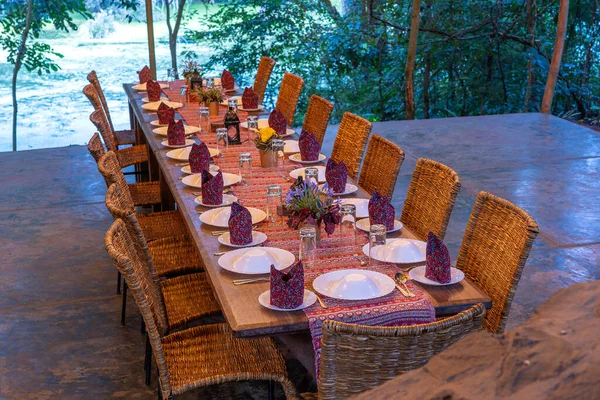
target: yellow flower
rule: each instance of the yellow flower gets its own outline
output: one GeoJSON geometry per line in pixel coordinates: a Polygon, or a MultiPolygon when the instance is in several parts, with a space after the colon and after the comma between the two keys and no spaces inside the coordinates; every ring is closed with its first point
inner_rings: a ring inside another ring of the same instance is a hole
{"type": "Polygon", "coordinates": [[[273,129],[269,127],[266,127],[259,130],[261,141],[266,143],[269,139],[275,135],[276,135],[276,131],[273,129]]]}

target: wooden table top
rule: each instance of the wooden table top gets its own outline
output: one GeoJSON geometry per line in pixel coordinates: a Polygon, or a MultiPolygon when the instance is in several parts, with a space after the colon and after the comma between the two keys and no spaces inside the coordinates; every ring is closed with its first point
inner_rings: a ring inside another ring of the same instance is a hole
{"type": "MultiPolygon", "coordinates": [[[[235,335],[239,337],[266,336],[288,333],[308,332],[308,319],[303,311],[282,312],[272,311],[261,306],[258,301],[259,295],[269,289],[269,283],[265,282],[236,286],[232,284],[232,280],[247,277],[224,270],[217,263],[218,257],[212,253],[232,250],[218,243],[217,238],[211,235],[211,231],[223,229],[207,226],[200,222],[198,212],[207,210],[196,204],[192,192],[200,190],[186,187],[179,178],[183,175],[176,162],[165,156],[167,150],[160,143],[166,138],[154,134],[150,122],[158,117],[153,113],[149,113],[141,108],[143,95],[133,90],[130,84],[123,84],[133,115],[149,146],[149,156],[154,156],[160,169],[161,183],[167,185],[181,213],[204,262],[206,271],[224,315],[235,335]]],[[[448,315],[458,313],[477,303],[484,303],[487,308],[492,307],[490,298],[466,279],[458,284],[440,287],[421,286],[431,297],[437,315],[448,315]]],[[[389,237],[416,238],[409,230],[404,227],[400,234],[390,234],[389,237]]],[[[362,190],[348,197],[369,198],[368,194],[362,190]]]]}

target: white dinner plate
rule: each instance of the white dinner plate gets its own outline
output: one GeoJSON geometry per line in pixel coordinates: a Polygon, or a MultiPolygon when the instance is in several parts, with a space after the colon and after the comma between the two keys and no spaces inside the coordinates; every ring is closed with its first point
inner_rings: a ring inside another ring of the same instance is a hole
{"type": "MultiPolygon", "coordinates": [[[[162,96],[160,97],[160,101],[164,102],[168,102],[170,100],[166,97],[162,96]]],[[[147,103],[151,102],[150,101],[148,97],[144,97],[143,99],[142,97],[142,102],[147,103]]]]}
{"type": "MultiPolygon", "coordinates": [[[[375,246],[372,251],[372,258],[378,261],[399,264],[412,264],[425,262],[426,258],[426,251],[427,243],[425,242],[412,239],[400,238],[386,240],[386,245],[375,246]]],[[[363,252],[368,258],[369,254],[369,245],[368,243],[363,246],[363,252]]]]}
{"type": "MultiPolygon", "coordinates": [[[[154,120],[149,123],[153,126],[159,127],[164,126],[168,126],[168,123],[164,124],[160,124],[159,120],[157,119],[158,120],[154,120]]],[[[180,120],[175,120],[175,122],[177,122],[180,120]]]]}
{"type": "MultiPolygon", "coordinates": [[[[184,177],[183,176],[182,183],[188,186],[196,188],[201,188],[202,184],[202,175],[199,173],[195,174],[191,174],[184,177]]],[[[227,173],[223,173],[224,187],[230,186],[235,184],[240,181],[240,176],[236,174],[227,173]]],[[[211,171],[214,176],[216,173],[211,171]]]]}
{"type": "Polygon", "coordinates": [[[291,309],[282,309],[270,304],[270,290],[265,291],[260,295],[258,299],[260,304],[265,307],[272,310],[279,311],[292,311],[301,310],[310,306],[315,303],[317,299],[316,295],[312,292],[305,289],[304,292],[304,298],[302,303],[299,307],[291,309]]]}
{"type": "MultiPolygon", "coordinates": [[[[184,131],[186,135],[196,133],[200,131],[200,128],[195,126],[185,125],[184,127],[184,131]]],[[[152,132],[158,135],[165,136],[167,136],[168,128],[168,126],[164,126],[153,129],[152,132]]]]}
{"type": "Polygon", "coordinates": [[[368,218],[369,214],[368,209],[369,200],[367,199],[352,198],[348,199],[343,199],[341,202],[342,205],[346,204],[350,204],[355,205],[356,209],[356,218],[368,218]]]}
{"type": "Polygon", "coordinates": [[[228,93],[233,92],[239,89],[239,86],[236,85],[235,84],[233,89],[224,89],[224,91],[228,93]]]}
{"type": "Polygon", "coordinates": [[[265,108],[264,105],[258,105],[258,108],[247,109],[242,106],[244,105],[239,105],[238,108],[241,111],[250,112],[263,110],[265,108]]]}
{"type": "Polygon", "coordinates": [[[189,146],[192,146],[195,142],[194,140],[190,139],[185,139],[185,144],[183,145],[170,145],[168,142],[168,140],[165,140],[161,142],[162,146],[169,148],[181,148],[189,146]]]}
{"type": "MultiPolygon", "coordinates": [[[[370,232],[370,220],[367,215],[367,217],[357,221],[356,226],[359,229],[366,232],[370,232]]],[[[394,227],[392,230],[388,230],[387,233],[392,233],[400,230],[403,228],[403,224],[399,221],[398,220],[394,220],[394,227]]]]}
{"type": "MultiPolygon", "coordinates": [[[[291,171],[289,174],[293,179],[297,179],[301,175],[304,179],[305,167],[303,167],[291,171]]],[[[325,173],[326,167],[324,166],[314,166],[316,167],[313,167],[318,169],[318,179],[319,183],[325,182],[325,173]]]]}
{"type": "MultiPolygon", "coordinates": [[[[142,83],[144,84],[137,84],[132,86],[133,89],[137,91],[147,91],[147,88],[146,83],[142,83]]],[[[161,89],[164,89],[169,88],[169,85],[164,83],[159,83],[161,89]]]]}
{"type": "MultiPolygon", "coordinates": [[[[188,164],[181,168],[181,172],[182,172],[185,174],[190,175],[192,174],[190,165],[188,164]]],[[[220,168],[218,165],[214,164],[210,164],[209,168],[210,172],[215,172],[220,170],[220,168]]]]}
{"type": "Polygon", "coordinates": [[[348,269],[329,272],[319,276],[313,281],[313,286],[316,291],[322,295],[334,298],[346,300],[365,300],[377,298],[387,295],[395,289],[395,284],[393,279],[386,275],[375,271],[356,269],[348,269]]]}
{"type": "Polygon", "coordinates": [[[158,101],[156,102],[145,103],[141,106],[144,110],[153,111],[158,111],[158,109],[161,103],[165,104],[167,106],[171,107],[175,109],[181,108],[184,104],[177,102],[163,101],[165,102],[158,101]]]}
{"type": "Polygon", "coordinates": [[[252,247],[233,250],[226,253],[218,259],[219,266],[224,269],[235,273],[255,275],[258,274],[269,274],[271,264],[278,270],[284,270],[294,263],[296,257],[290,252],[282,249],[270,247],[252,247]]]}
{"type": "Polygon", "coordinates": [[[314,161],[302,160],[301,157],[300,153],[297,153],[290,156],[289,157],[290,160],[301,164],[313,164],[317,163],[322,162],[328,158],[324,155],[325,154],[320,153],[318,159],[314,161]]]}
{"type": "Polygon", "coordinates": [[[436,281],[426,278],[425,275],[426,266],[420,266],[410,270],[409,275],[412,279],[423,284],[435,286],[442,286],[451,285],[461,281],[465,278],[463,271],[453,267],[451,269],[451,281],[447,283],[440,283],[436,281]]]}
{"type": "Polygon", "coordinates": [[[285,140],[284,143],[284,153],[286,154],[290,154],[299,153],[299,145],[298,141],[294,140],[285,140]]]}
{"type": "Polygon", "coordinates": [[[202,196],[199,196],[194,199],[195,203],[203,206],[213,208],[229,206],[234,202],[238,200],[237,196],[227,194],[223,194],[223,201],[221,204],[215,205],[206,204],[202,202],[202,196]]]}
{"type": "Polygon", "coordinates": [[[235,245],[231,243],[230,238],[230,232],[227,232],[222,235],[218,237],[218,242],[226,246],[237,248],[253,247],[263,243],[267,240],[267,235],[261,232],[253,231],[252,234],[252,242],[246,245],[235,245]]]}
{"type": "MultiPolygon", "coordinates": [[[[333,193],[334,196],[340,196],[352,194],[358,191],[358,187],[355,185],[351,183],[346,183],[345,189],[344,192],[340,193],[333,193]]],[[[320,188],[323,188],[324,186],[325,185],[320,185],[320,188]]]]}
{"type": "MultiPolygon", "coordinates": [[[[258,128],[261,129],[269,126],[268,123],[268,118],[260,118],[262,119],[258,119],[258,128]]],[[[292,135],[296,132],[292,129],[288,128],[286,128],[286,134],[284,135],[280,135],[280,137],[286,137],[290,135],[292,135]]],[[[247,129],[247,120],[246,122],[242,122],[241,125],[242,127],[247,129]]]]}
{"type": "MultiPolygon", "coordinates": [[[[200,221],[205,224],[217,227],[223,228],[227,228],[230,226],[228,224],[231,213],[231,207],[224,207],[222,208],[215,208],[205,212],[200,215],[200,221]]],[[[266,213],[259,209],[251,207],[246,208],[251,214],[252,220],[252,224],[256,224],[262,222],[266,217],[266,213]]]]}
{"type": "MultiPolygon", "coordinates": [[[[191,151],[191,147],[186,147],[184,148],[172,150],[166,153],[166,157],[179,161],[189,161],[189,156],[191,151]]],[[[214,157],[220,154],[219,150],[212,148],[208,148],[211,157],[214,157]]]]}

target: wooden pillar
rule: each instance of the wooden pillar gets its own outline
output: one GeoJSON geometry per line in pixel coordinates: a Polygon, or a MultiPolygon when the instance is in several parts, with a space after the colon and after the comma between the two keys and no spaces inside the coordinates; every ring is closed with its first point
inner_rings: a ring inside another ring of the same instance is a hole
{"type": "Polygon", "coordinates": [[[152,72],[153,79],[157,79],[156,71],[155,48],[153,26],[153,19],[152,4],[152,0],[145,0],[146,11],[147,27],[148,44],[149,54],[149,60],[150,68],[152,72]]]}
{"type": "Polygon", "coordinates": [[[547,81],[544,96],[542,102],[541,111],[544,113],[550,113],[554,94],[564,48],[568,16],[569,0],[560,0],[556,39],[552,58],[547,81]]]}

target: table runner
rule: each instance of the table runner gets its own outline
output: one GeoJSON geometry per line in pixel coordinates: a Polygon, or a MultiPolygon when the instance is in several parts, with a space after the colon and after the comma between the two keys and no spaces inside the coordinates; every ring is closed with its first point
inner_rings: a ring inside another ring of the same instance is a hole
{"type": "MultiPolygon", "coordinates": [[[[435,310],[429,297],[422,289],[409,280],[407,284],[416,297],[406,298],[397,290],[383,297],[366,301],[347,301],[324,297],[327,309],[321,308],[318,302],[303,310],[308,317],[315,357],[315,368],[318,376],[321,347],[322,323],[326,320],[332,320],[363,325],[396,326],[435,322],[435,310]]],[[[252,177],[245,177],[248,186],[236,185],[232,187],[232,192],[245,207],[263,208],[266,202],[266,185],[277,184],[282,185],[284,197],[292,182],[285,180],[291,170],[302,167],[302,165],[286,159],[283,167],[270,169],[260,167],[259,153],[251,139],[247,142],[248,130],[241,128],[242,145],[229,146],[222,156],[214,159],[223,172],[238,174],[238,153],[248,152],[252,153],[252,177]]],[[[312,283],[317,276],[327,272],[343,269],[366,269],[383,273],[393,278],[398,269],[393,264],[379,263],[363,267],[353,255],[357,254],[363,256],[362,248],[368,241],[367,234],[359,231],[355,241],[348,236],[341,237],[338,225],[335,232],[330,236],[322,230],[320,243],[315,262],[309,267],[305,267],[305,287],[312,289],[312,283]]],[[[264,245],[281,248],[289,251],[298,257],[299,243],[299,231],[288,228],[285,217],[278,217],[276,222],[263,222],[259,229],[269,236],[264,245]]],[[[188,125],[199,126],[198,103],[187,103],[185,108],[180,108],[178,112],[188,125]]],[[[165,94],[174,101],[178,101],[180,97],[178,88],[184,81],[171,83],[171,89],[164,89],[165,94]]],[[[197,133],[197,137],[211,147],[216,146],[216,133],[210,132],[205,134],[197,133]]],[[[210,118],[214,122],[222,121],[226,108],[220,107],[219,116],[210,118]]],[[[241,121],[245,121],[249,113],[239,111],[238,115],[241,121]]]]}

